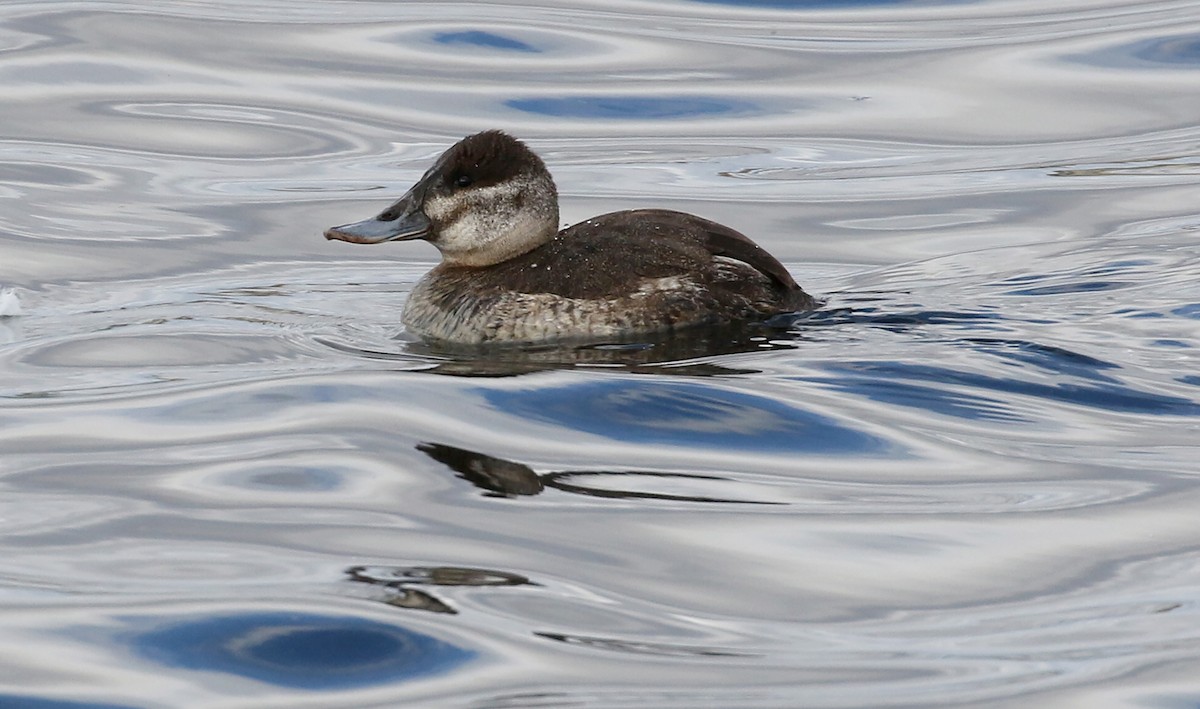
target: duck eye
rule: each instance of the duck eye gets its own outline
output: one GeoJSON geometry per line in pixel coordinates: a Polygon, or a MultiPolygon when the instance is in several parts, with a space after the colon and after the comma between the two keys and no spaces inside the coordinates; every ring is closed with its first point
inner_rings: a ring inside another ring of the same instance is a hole
{"type": "Polygon", "coordinates": [[[472,184],[473,180],[471,176],[465,174],[461,174],[454,179],[453,184],[457,187],[466,187],[472,184]]]}

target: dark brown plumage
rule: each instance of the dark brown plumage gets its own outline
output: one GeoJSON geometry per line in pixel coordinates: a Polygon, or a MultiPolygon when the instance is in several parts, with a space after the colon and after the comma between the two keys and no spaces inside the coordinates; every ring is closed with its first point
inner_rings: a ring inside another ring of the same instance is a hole
{"type": "Polygon", "coordinates": [[[498,130],[489,130],[469,136],[453,146],[440,157],[432,170],[438,172],[448,187],[487,186],[495,184],[512,175],[527,171],[547,171],[540,157],[507,134],[498,130]],[[470,182],[459,184],[464,177],[470,182]],[[515,149],[514,142],[524,149],[515,149]]]}
{"type": "MultiPolygon", "coordinates": [[[[743,235],[716,222],[678,211],[648,209],[615,212],[591,218],[563,230],[552,239],[533,250],[488,268],[486,275],[477,269],[466,269],[471,277],[490,289],[552,294],[575,299],[597,299],[622,295],[629,291],[631,280],[680,276],[698,277],[713,276],[712,256],[723,256],[744,263],[765,276],[762,282],[747,284],[763,288],[779,298],[802,291],[782,264],[743,235]]],[[[804,302],[811,306],[811,299],[805,295],[804,302]]]]}

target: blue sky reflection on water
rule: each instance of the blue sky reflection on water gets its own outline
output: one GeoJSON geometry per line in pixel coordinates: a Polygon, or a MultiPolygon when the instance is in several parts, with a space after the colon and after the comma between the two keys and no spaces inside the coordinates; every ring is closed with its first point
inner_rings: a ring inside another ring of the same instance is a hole
{"type": "Polygon", "coordinates": [[[601,96],[583,96],[518,98],[505,100],[505,105],[524,112],[560,118],[623,120],[669,120],[752,115],[762,110],[754,104],[746,101],[707,96],[633,96],[605,95],[601,96]]]}
{"type": "Polygon", "coordinates": [[[228,673],[291,688],[318,690],[337,690],[384,683],[394,683],[449,671],[477,656],[475,652],[397,625],[390,625],[359,618],[296,613],[264,612],[208,616],[180,622],[165,622],[148,631],[128,636],[128,642],[138,653],[166,667],[228,673]]]}
{"type": "Polygon", "coordinates": [[[1169,396],[1137,389],[1112,380],[1086,384],[1064,381],[1053,384],[1035,383],[1020,378],[959,371],[930,364],[862,362],[827,367],[838,376],[825,380],[828,384],[874,399],[929,410],[940,414],[970,418],[1023,421],[1017,409],[1005,410],[1004,397],[986,398],[947,392],[946,387],[957,385],[998,394],[1014,394],[1103,410],[1147,415],[1184,417],[1200,415],[1200,402],[1179,396],[1169,396]],[[915,384],[924,381],[926,386],[915,384]]]}
{"type": "Polygon", "coordinates": [[[447,45],[465,45],[491,49],[495,49],[528,53],[537,53],[541,51],[537,48],[520,40],[504,36],[496,33],[480,30],[466,30],[462,31],[436,33],[433,38],[436,43],[447,45]]]}
{"type": "Polygon", "coordinates": [[[639,378],[590,381],[570,385],[517,390],[485,389],[479,393],[492,407],[517,417],[556,424],[572,431],[604,436],[613,440],[671,446],[769,452],[790,452],[817,455],[895,455],[900,453],[892,443],[827,417],[775,399],[719,386],[639,378]]]}
{"type": "Polygon", "coordinates": [[[1190,35],[1179,37],[1171,37],[1149,41],[1134,50],[1132,54],[1140,59],[1149,62],[1155,62],[1163,64],[1189,66],[1200,70],[1200,35],[1190,35]]]}
{"type": "Polygon", "coordinates": [[[1200,70],[1200,34],[1181,35],[1173,33],[1168,35],[1134,42],[1114,45],[1071,57],[1075,61],[1097,66],[1148,71],[1200,70]]]}

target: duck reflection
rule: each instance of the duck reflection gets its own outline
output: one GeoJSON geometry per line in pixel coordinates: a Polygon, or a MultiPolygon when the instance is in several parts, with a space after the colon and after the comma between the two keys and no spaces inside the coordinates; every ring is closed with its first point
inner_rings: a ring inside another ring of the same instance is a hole
{"type": "Polygon", "coordinates": [[[327,342],[331,346],[363,356],[410,361],[414,355],[437,363],[424,372],[443,375],[487,377],[516,376],[545,370],[595,366],[637,373],[686,375],[692,377],[758,374],[760,370],[723,364],[713,360],[727,355],[797,349],[822,336],[820,331],[843,326],[867,326],[902,332],[945,324],[986,327],[1003,318],[999,314],[985,311],[935,310],[913,306],[908,309],[887,309],[882,305],[896,294],[867,291],[837,298],[844,305],[803,313],[784,313],[761,322],[739,323],[693,328],[674,332],[639,336],[635,342],[613,343],[564,342],[516,346],[469,346],[423,341],[406,342],[405,353],[366,352],[353,347],[327,342]]]}
{"type": "Polygon", "coordinates": [[[441,444],[425,442],[418,445],[417,449],[455,471],[456,475],[483,490],[485,495],[496,497],[536,496],[549,487],[565,492],[604,498],[661,500],[704,503],[724,503],[772,505],[785,503],[719,497],[710,495],[678,494],[631,489],[634,485],[652,480],[733,482],[720,476],[680,473],[640,471],[564,471],[539,474],[527,465],[469,450],[441,444]],[[611,483],[615,480],[627,484],[622,488],[595,485],[598,482],[611,483]]]}
{"type": "Polygon", "coordinates": [[[786,326],[802,316],[790,315],[788,321],[709,327],[644,337],[633,343],[562,343],[517,347],[472,347],[413,341],[408,346],[408,354],[442,360],[426,372],[456,376],[499,377],[513,376],[548,370],[591,366],[602,367],[618,367],[630,372],[695,376],[724,376],[736,374],[755,374],[760,370],[734,367],[709,361],[690,361],[733,354],[794,349],[798,346],[799,333],[788,332],[786,326]]]}
{"type": "Polygon", "coordinates": [[[427,342],[398,337],[403,343],[401,350],[367,349],[360,345],[319,336],[313,339],[325,346],[361,359],[393,361],[411,364],[416,358],[431,365],[421,369],[424,373],[463,377],[509,377],[545,371],[571,369],[579,367],[615,368],[625,372],[699,377],[756,374],[761,370],[726,365],[707,360],[725,355],[796,349],[801,342],[802,331],[789,331],[781,325],[755,323],[735,326],[703,328],[642,338],[631,343],[558,343],[518,346],[474,346],[427,342]]]}
{"type": "Polygon", "coordinates": [[[535,636],[565,644],[638,655],[654,655],[666,657],[759,657],[762,655],[738,652],[714,647],[694,646],[629,640],[621,638],[545,632],[534,632],[535,636]]]}
{"type": "Polygon", "coordinates": [[[460,567],[386,567],[356,566],[346,570],[351,581],[369,584],[387,589],[388,594],[383,602],[396,607],[454,615],[459,611],[429,591],[415,587],[422,586],[502,586],[539,585],[520,575],[499,571],[460,567]]]}

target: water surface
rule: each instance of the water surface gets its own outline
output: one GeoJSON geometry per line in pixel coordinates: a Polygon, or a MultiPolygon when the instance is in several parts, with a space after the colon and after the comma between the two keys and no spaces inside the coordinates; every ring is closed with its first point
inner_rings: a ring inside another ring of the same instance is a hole
{"type": "Polygon", "coordinates": [[[175,3],[40,1],[1,8],[0,287],[16,287],[25,315],[0,321],[0,705],[27,707],[312,706],[571,707],[1194,706],[1200,703],[1200,493],[1196,449],[1200,436],[1200,125],[1200,12],[1192,2],[755,2],[393,3],[290,1],[175,3]],[[370,248],[323,241],[321,229],[377,213],[461,135],[498,126],[529,140],[556,174],[566,223],[626,206],[680,208],[738,227],[775,253],[827,307],[786,327],[703,334],[630,348],[540,349],[499,354],[445,353],[407,337],[397,317],[410,288],[436,257],[424,243],[370,248]]]}

